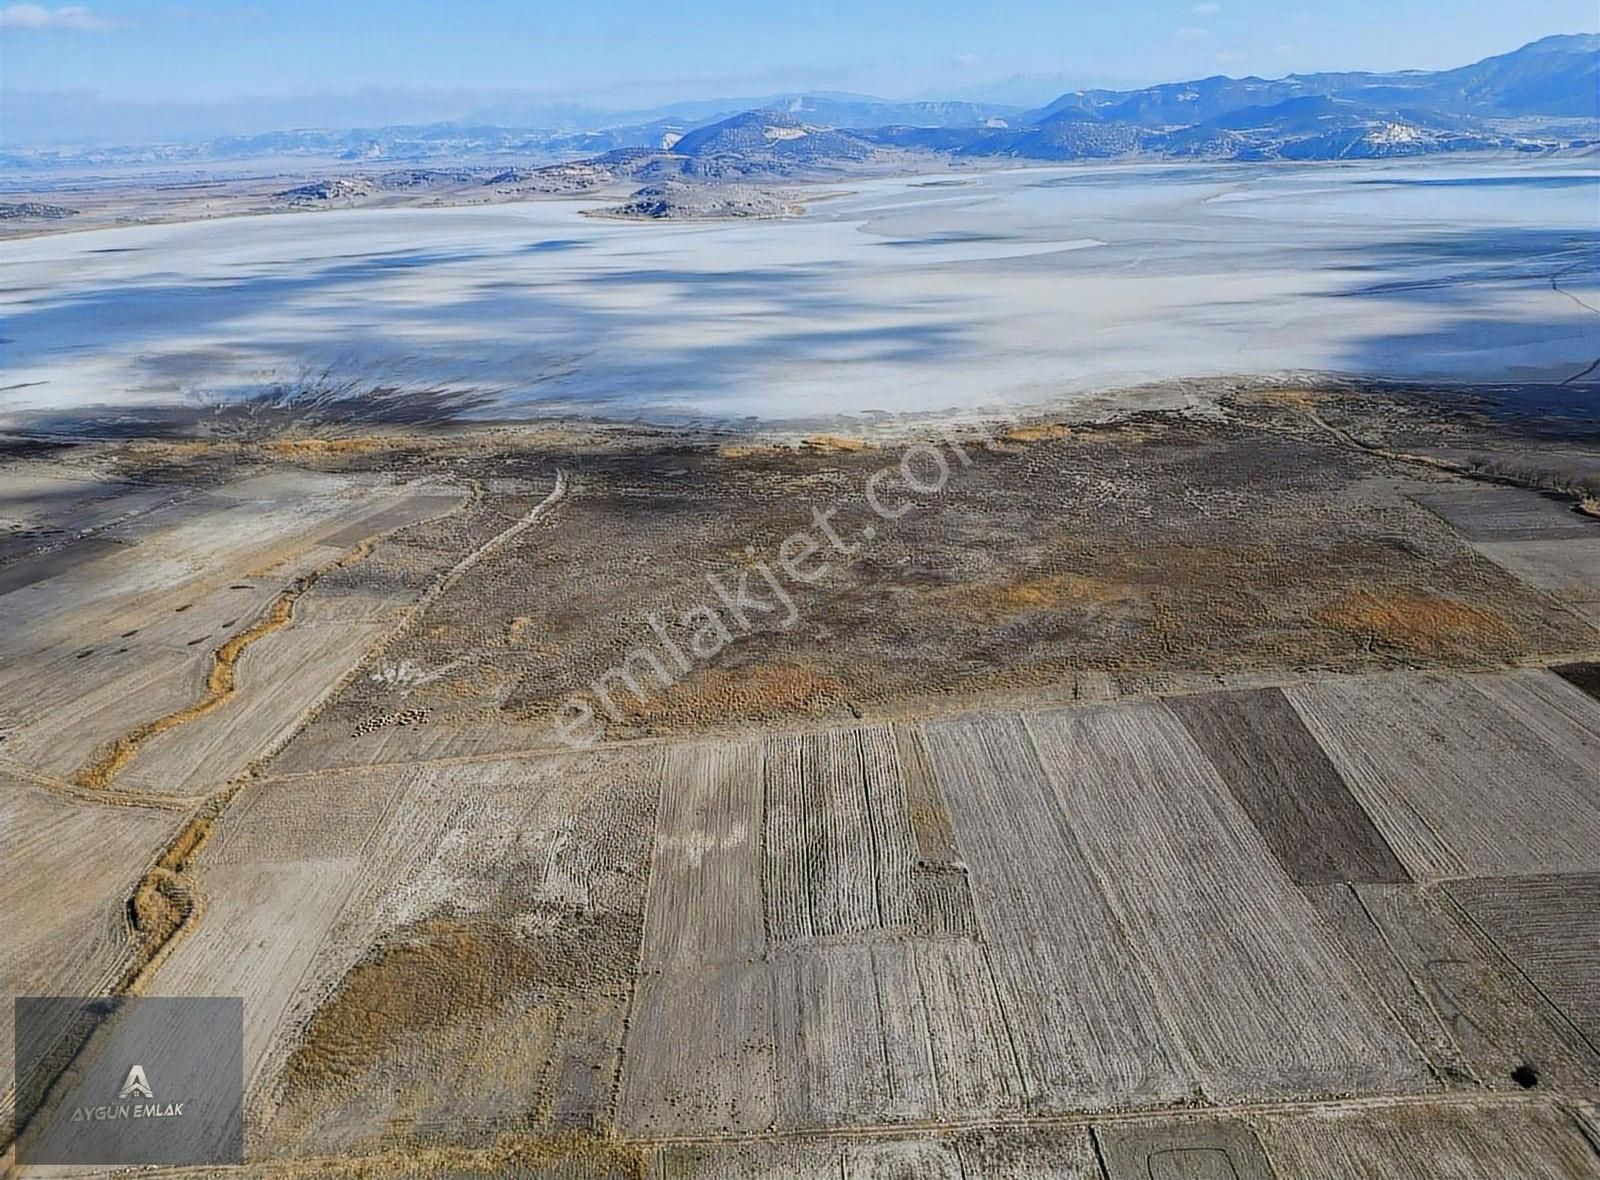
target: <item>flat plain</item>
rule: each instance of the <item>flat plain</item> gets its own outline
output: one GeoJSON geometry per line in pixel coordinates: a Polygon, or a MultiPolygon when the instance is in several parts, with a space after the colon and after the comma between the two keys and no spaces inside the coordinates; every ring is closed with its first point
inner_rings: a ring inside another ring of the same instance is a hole
{"type": "Polygon", "coordinates": [[[0,427],[114,402],[119,417],[203,398],[208,403],[271,396],[311,376],[323,396],[349,388],[417,391],[495,419],[577,413],[651,422],[789,422],[808,429],[840,417],[961,414],[979,406],[1115,408],[1129,387],[1168,382],[1148,400],[1171,407],[1201,401],[1197,381],[1307,373],[1436,381],[1557,382],[1580,376],[1600,352],[1593,212],[1600,181],[1591,159],[1463,159],[1331,163],[1098,163],[964,172],[937,185],[920,178],[854,178],[800,219],[639,226],[582,215],[593,197],[454,208],[354,209],[90,229],[8,242],[0,303],[8,323],[7,380],[13,384],[0,427]]]}
{"type": "Polygon", "coordinates": [[[1593,896],[1600,876],[1600,700],[1592,689],[1600,635],[1571,596],[1484,552],[1531,531],[1567,543],[1600,535],[1576,496],[1454,463],[1482,446],[1542,459],[1551,484],[1600,451],[1581,429],[1557,440],[1447,400],[1422,436],[1407,392],[1250,388],[1205,411],[1014,423],[906,439],[943,454],[951,479],[891,522],[863,508],[863,487],[904,452],[881,437],[777,438],[586,425],[418,428],[398,422],[340,436],[273,419],[202,438],[15,443],[4,462],[19,475],[0,571],[9,692],[3,730],[7,913],[24,917],[5,953],[5,989],[244,997],[247,1175],[836,1176],[1493,1180],[1600,1175],[1588,1111],[1600,1097],[1593,896]],[[827,508],[851,553],[818,538],[829,576],[793,584],[790,622],[771,594],[739,640],[683,669],[695,632],[681,618],[827,508]],[[587,749],[560,741],[561,708],[644,643],[677,675],[614,690],[617,709],[587,749]]]}

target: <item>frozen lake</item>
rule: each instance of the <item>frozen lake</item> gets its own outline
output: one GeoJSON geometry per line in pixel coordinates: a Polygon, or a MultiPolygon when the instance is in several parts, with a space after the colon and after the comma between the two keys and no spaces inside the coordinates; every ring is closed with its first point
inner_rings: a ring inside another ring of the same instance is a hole
{"type": "Polygon", "coordinates": [[[956,412],[999,403],[1047,404],[1160,380],[1308,372],[1464,381],[1563,381],[1600,359],[1600,168],[1590,161],[1443,161],[1318,166],[1079,166],[861,183],[793,222],[634,225],[582,217],[594,199],[480,207],[296,214],[72,233],[0,245],[4,420],[35,411],[222,400],[296,383],[472,393],[478,414],[590,413],[619,418],[800,420],[879,412],[956,412]]]}

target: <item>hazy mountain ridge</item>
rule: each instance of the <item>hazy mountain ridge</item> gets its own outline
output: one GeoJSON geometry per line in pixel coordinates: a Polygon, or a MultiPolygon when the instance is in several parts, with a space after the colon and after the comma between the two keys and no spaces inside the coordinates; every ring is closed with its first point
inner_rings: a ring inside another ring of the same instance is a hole
{"type": "MultiPolygon", "coordinates": [[[[1564,35],[1542,39],[1513,52],[1448,71],[1295,75],[1280,79],[1214,77],[1123,92],[1082,91],[1066,94],[1044,107],[1017,117],[1018,130],[973,134],[965,143],[942,146],[959,154],[1061,159],[1142,155],[1236,159],[1332,159],[1469,150],[1537,150],[1590,144],[1600,133],[1600,35],[1564,35]],[[1587,135],[1539,136],[1539,119],[1592,121],[1587,135]],[[1533,121],[1534,127],[1509,128],[1510,120],[1533,121]]],[[[897,135],[894,143],[915,143],[918,137],[897,135]]]]}
{"type": "Polygon", "coordinates": [[[627,148],[664,149],[686,133],[759,110],[803,120],[806,124],[829,129],[866,130],[893,124],[974,129],[1014,116],[1021,108],[969,102],[892,102],[865,96],[823,93],[779,96],[755,100],[713,100],[641,112],[637,122],[596,118],[595,127],[530,128],[453,122],[344,129],[308,128],[229,136],[198,142],[111,147],[66,148],[36,147],[0,151],[0,162],[11,168],[35,169],[59,166],[176,165],[244,161],[252,159],[314,157],[355,162],[495,159],[551,162],[627,148]]]}
{"type": "Polygon", "coordinates": [[[1401,106],[1489,118],[1532,115],[1600,117],[1600,34],[1548,36],[1511,52],[1447,71],[1349,72],[1290,75],[1280,79],[1214,77],[1159,85],[1132,91],[1082,90],[1062,95],[1047,106],[1020,116],[1022,124],[1041,124],[1067,111],[1090,112],[1103,120],[1133,122],[1145,126],[1194,125],[1246,107],[1269,106],[1307,96],[1339,97],[1377,107],[1401,106]]]}
{"type": "Polygon", "coordinates": [[[975,102],[892,102],[861,95],[827,93],[775,96],[756,108],[731,112],[717,99],[642,112],[647,121],[584,129],[534,129],[451,123],[342,131],[302,130],[227,137],[200,144],[74,152],[7,152],[0,160],[11,169],[163,163],[200,164],[258,158],[313,156],[356,164],[444,161],[487,169],[494,160],[503,166],[476,179],[538,191],[574,191],[622,180],[794,178],[913,163],[907,152],[955,159],[1001,157],[1047,160],[1140,158],[1273,159],[1341,159],[1478,150],[1549,151],[1600,145],[1600,34],[1555,35],[1466,66],[1443,71],[1317,73],[1276,79],[1212,77],[1124,91],[1076,90],[1032,111],[975,102]],[[504,165],[526,174],[504,179],[504,165]]]}

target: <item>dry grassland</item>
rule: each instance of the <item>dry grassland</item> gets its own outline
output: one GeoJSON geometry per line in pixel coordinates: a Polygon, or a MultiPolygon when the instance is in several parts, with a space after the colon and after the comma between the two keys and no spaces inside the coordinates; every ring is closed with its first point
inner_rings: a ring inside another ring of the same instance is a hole
{"type": "Polygon", "coordinates": [[[415,440],[404,436],[391,437],[360,436],[354,437],[320,438],[311,437],[274,440],[265,444],[263,449],[270,454],[287,459],[317,459],[370,454],[390,449],[415,447],[415,440]]]}
{"type": "Polygon", "coordinates": [[[860,453],[874,448],[865,439],[833,435],[816,435],[805,438],[801,445],[807,450],[823,454],[849,454],[860,453]]]}
{"type": "Polygon", "coordinates": [[[1405,592],[1387,594],[1355,589],[1318,610],[1315,618],[1337,629],[1407,653],[1438,657],[1469,657],[1475,653],[1502,651],[1515,647],[1516,631],[1504,620],[1483,609],[1446,598],[1405,592]]]}
{"type": "Polygon", "coordinates": [[[651,729],[667,731],[680,727],[710,726],[731,721],[751,722],[825,715],[838,709],[847,692],[843,681],[797,664],[760,663],[728,672],[714,667],[702,668],[664,691],[640,701],[627,695],[620,704],[626,714],[651,729]]]}
{"type": "MultiPolygon", "coordinates": [[[[286,770],[552,746],[556,709],[642,645],[676,668],[648,623],[653,615],[686,643],[680,612],[717,603],[706,578],[736,579],[754,558],[770,559],[787,533],[810,525],[812,509],[839,508],[833,524],[857,550],[846,557],[823,545],[829,573],[814,585],[790,584],[800,621],[786,628],[770,615],[719,656],[662,685],[643,667],[644,698],[623,689],[609,739],[904,713],[1014,695],[1061,692],[1092,681],[1114,696],[1221,677],[1289,677],[1302,668],[1485,667],[1588,649],[1600,632],[1478,552],[1447,522],[1409,498],[1419,474],[1406,463],[1347,446],[1320,430],[1281,430],[1154,415],[1127,424],[1028,427],[993,451],[968,443],[969,469],[950,452],[951,482],[890,526],[870,514],[861,497],[866,479],[898,456],[878,443],[859,450],[734,443],[547,451],[545,461],[571,473],[571,491],[546,522],[475,564],[382,659],[421,670],[425,683],[394,684],[380,664],[364,668],[283,756],[286,770]],[[370,728],[369,721],[408,709],[426,713],[418,725],[370,728]],[[869,522],[878,528],[869,544],[858,533],[869,522]]],[[[497,469],[507,475],[533,465],[532,453],[512,451],[497,469]]],[[[1474,487],[1428,467],[1423,477],[1461,491],[1474,487]]],[[[482,472],[477,451],[463,450],[462,474],[482,472]]]]}

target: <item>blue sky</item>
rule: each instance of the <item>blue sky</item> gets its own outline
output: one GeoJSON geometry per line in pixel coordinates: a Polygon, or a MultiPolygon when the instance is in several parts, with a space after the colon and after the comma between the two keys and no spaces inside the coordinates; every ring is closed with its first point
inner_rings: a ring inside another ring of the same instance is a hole
{"type": "Polygon", "coordinates": [[[838,0],[793,4],[722,0],[665,5],[656,0],[460,0],[454,4],[414,0],[260,0],[246,5],[95,0],[83,6],[7,4],[0,8],[0,70],[13,100],[5,138],[14,141],[42,104],[17,99],[18,92],[52,92],[68,110],[109,100],[142,103],[175,119],[201,111],[224,123],[326,112],[322,125],[361,122],[366,115],[427,119],[506,110],[522,99],[564,100],[610,109],[635,109],[682,98],[757,95],[800,89],[848,90],[898,97],[938,94],[1034,101],[1076,85],[1135,84],[1222,73],[1276,75],[1322,69],[1436,68],[1462,64],[1550,33],[1593,31],[1600,22],[1594,0],[1529,0],[1462,3],[1414,0],[1169,0],[989,0],[838,0]]]}

